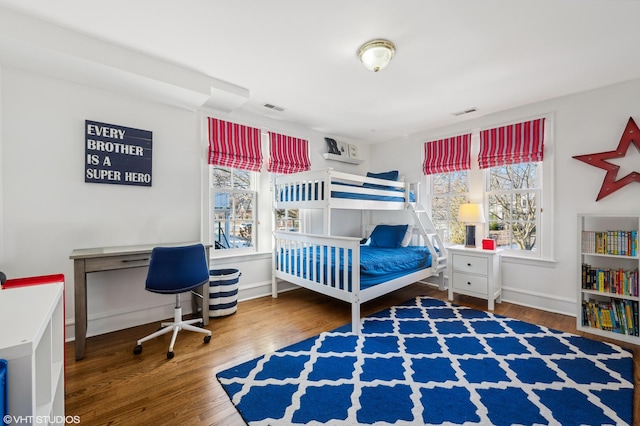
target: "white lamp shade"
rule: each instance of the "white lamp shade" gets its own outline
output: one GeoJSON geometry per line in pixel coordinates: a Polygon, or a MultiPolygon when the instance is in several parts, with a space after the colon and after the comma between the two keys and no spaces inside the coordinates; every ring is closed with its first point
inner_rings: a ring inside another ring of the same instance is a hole
{"type": "Polygon", "coordinates": [[[458,216],[458,221],[464,223],[484,223],[485,221],[484,213],[482,204],[466,203],[460,205],[458,216]]]}
{"type": "Polygon", "coordinates": [[[389,64],[395,53],[395,47],[393,43],[385,40],[374,40],[365,44],[360,48],[359,55],[361,61],[366,68],[375,72],[385,68],[389,64]]]}

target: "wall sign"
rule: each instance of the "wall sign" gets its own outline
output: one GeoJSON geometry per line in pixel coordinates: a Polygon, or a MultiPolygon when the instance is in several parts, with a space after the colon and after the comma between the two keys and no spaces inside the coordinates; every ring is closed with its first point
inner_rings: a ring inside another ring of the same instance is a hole
{"type": "Polygon", "coordinates": [[[138,129],[86,120],[85,125],[85,182],[145,186],[152,186],[152,132],[138,129]]]}

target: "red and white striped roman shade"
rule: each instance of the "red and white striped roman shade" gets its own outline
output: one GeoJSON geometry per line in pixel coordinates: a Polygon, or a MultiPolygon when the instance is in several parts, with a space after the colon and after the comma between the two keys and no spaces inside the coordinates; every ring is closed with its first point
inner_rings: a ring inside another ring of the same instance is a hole
{"type": "Polygon", "coordinates": [[[209,147],[208,164],[254,171],[259,171],[262,166],[261,135],[260,129],[242,125],[208,117],[208,127],[209,147]]]}
{"type": "Polygon", "coordinates": [[[448,138],[424,143],[424,157],[423,170],[425,175],[465,170],[470,170],[470,157],[471,133],[448,138]]]}
{"type": "Polygon", "coordinates": [[[306,140],[280,134],[269,132],[270,142],[270,158],[267,170],[270,172],[287,174],[310,170],[310,161],[308,151],[308,141],[306,140]]]}
{"type": "Polygon", "coordinates": [[[543,161],[544,141],[544,118],[510,125],[486,130],[480,131],[480,150],[478,158],[480,170],[481,169],[503,165],[543,161]]]}

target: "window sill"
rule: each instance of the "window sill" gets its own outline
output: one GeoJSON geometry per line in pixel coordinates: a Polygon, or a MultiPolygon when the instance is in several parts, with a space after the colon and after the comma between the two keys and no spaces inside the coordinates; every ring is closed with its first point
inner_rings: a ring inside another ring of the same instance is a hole
{"type": "Polygon", "coordinates": [[[238,260],[255,260],[272,257],[272,252],[259,252],[249,251],[229,253],[221,253],[225,250],[212,250],[211,252],[210,261],[213,262],[217,260],[224,259],[225,261],[237,259],[238,260]]]}
{"type": "Polygon", "coordinates": [[[509,263],[525,265],[542,267],[551,268],[555,268],[556,264],[558,263],[556,259],[544,258],[537,258],[524,256],[520,256],[509,254],[502,254],[501,258],[503,263],[509,263]]]}

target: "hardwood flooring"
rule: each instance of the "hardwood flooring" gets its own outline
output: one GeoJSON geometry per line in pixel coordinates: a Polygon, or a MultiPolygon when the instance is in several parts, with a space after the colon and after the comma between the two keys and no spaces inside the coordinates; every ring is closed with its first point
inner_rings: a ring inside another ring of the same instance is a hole
{"type": "MultiPolygon", "coordinates": [[[[241,425],[245,424],[215,377],[217,372],[350,322],[351,311],[348,304],[306,290],[300,289],[281,294],[276,300],[269,296],[239,303],[237,313],[227,317],[211,319],[208,328],[214,333],[211,342],[203,345],[203,335],[184,331],[180,332],[174,349],[175,357],[167,361],[166,355],[170,339],[168,335],[146,342],[140,355],[132,354],[136,340],[156,330],[159,323],[150,324],[89,338],[83,360],[75,361],[73,342],[66,344],[66,416],[78,416],[82,425],[241,425]]],[[[575,331],[575,318],[506,303],[496,304],[495,313],[604,341],[605,339],[575,331]]],[[[362,305],[362,316],[370,314],[421,295],[447,300],[446,294],[429,285],[417,283],[362,305]]],[[[634,419],[639,419],[640,347],[611,340],[609,341],[634,350],[635,393],[634,404],[634,419]]],[[[478,309],[487,309],[486,301],[470,297],[457,295],[454,303],[478,309]]]]}

